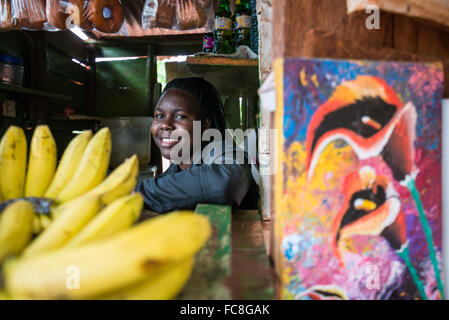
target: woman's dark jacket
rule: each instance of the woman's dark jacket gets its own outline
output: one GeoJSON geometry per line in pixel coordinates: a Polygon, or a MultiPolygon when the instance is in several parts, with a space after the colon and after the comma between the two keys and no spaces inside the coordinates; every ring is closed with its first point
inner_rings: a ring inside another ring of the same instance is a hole
{"type": "Polygon", "coordinates": [[[136,188],[144,197],[145,208],[160,213],[184,209],[194,209],[197,204],[207,204],[230,205],[234,208],[247,209],[257,209],[257,203],[259,196],[258,186],[255,181],[256,177],[255,166],[251,165],[247,153],[233,144],[232,149],[223,147],[224,152],[214,157],[214,151],[210,154],[215,160],[220,159],[222,164],[216,164],[217,161],[199,164],[193,164],[189,169],[183,170],[173,162],[168,169],[158,177],[139,182],[136,188]],[[236,159],[236,152],[244,152],[244,164],[236,159]],[[233,159],[229,162],[229,150],[233,155],[233,159]],[[225,159],[227,159],[230,164],[224,164],[225,159]]]}

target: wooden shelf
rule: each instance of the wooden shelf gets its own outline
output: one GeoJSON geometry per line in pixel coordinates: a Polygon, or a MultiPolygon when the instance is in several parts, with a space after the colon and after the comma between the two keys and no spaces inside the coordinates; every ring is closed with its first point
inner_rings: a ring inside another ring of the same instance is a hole
{"type": "Polygon", "coordinates": [[[57,102],[64,103],[68,103],[71,101],[71,97],[59,94],[32,89],[6,84],[0,83],[0,91],[4,91],[9,92],[26,95],[31,95],[44,97],[50,100],[57,102]]]}
{"type": "Polygon", "coordinates": [[[445,0],[373,0],[347,0],[347,6],[348,14],[358,11],[365,11],[368,6],[373,5],[378,7],[382,10],[392,13],[406,15],[413,18],[426,20],[442,26],[446,28],[449,27],[449,2],[445,0]]]}
{"type": "Polygon", "coordinates": [[[104,120],[104,118],[98,117],[93,117],[91,116],[78,114],[72,115],[56,114],[58,115],[54,115],[50,116],[50,120],[75,121],[79,120],[82,121],[98,121],[100,122],[104,120]]]}
{"type": "Polygon", "coordinates": [[[243,67],[253,67],[258,68],[258,59],[243,59],[223,57],[211,56],[192,56],[187,58],[186,64],[189,65],[217,66],[222,66],[243,67]]]}

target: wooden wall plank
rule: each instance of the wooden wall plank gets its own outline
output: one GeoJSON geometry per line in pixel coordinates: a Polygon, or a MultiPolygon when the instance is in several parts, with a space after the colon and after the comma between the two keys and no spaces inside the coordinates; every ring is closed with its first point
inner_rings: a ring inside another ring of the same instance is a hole
{"type": "Polygon", "coordinates": [[[306,33],[311,29],[328,31],[350,39],[355,39],[365,45],[380,47],[391,43],[391,30],[392,26],[391,15],[386,13],[380,21],[380,29],[367,30],[365,23],[367,16],[365,13],[358,13],[351,15],[347,15],[345,0],[317,0],[313,1],[305,0],[277,0],[273,2],[273,34],[277,35],[273,38],[273,62],[277,57],[288,56],[296,56],[301,55],[302,42],[306,33]]]}
{"type": "Polygon", "coordinates": [[[368,6],[373,5],[379,7],[381,10],[389,12],[427,20],[441,25],[445,27],[449,27],[449,2],[446,0],[375,0],[347,0],[347,5],[348,13],[351,13],[359,11],[364,11],[368,6]]]}

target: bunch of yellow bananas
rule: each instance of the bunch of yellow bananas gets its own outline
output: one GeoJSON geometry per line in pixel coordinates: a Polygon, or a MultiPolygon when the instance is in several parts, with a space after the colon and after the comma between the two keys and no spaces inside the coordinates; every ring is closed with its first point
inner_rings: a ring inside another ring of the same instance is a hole
{"type": "Polygon", "coordinates": [[[132,193],[137,183],[138,161],[135,155],[126,160],[107,177],[111,148],[111,136],[108,128],[103,128],[94,135],[90,131],[86,131],[74,138],[67,147],[58,166],[56,159],[56,145],[48,126],[38,126],[32,137],[27,167],[27,142],[22,128],[11,126],[4,135],[0,144],[0,200],[22,199],[11,203],[0,215],[0,266],[3,262],[3,274],[5,286],[0,298],[27,299],[173,299],[186,283],[193,267],[195,254],[204,245],[212,232],[207,218],[190,212],[176,212],[148,220],[135,225],[142,211],[143,199],[139,193],[132,193]],[[51,217],[35,213],[27,197],[43,197],[53,199],[55,203],[51,210],[51,217]]]}

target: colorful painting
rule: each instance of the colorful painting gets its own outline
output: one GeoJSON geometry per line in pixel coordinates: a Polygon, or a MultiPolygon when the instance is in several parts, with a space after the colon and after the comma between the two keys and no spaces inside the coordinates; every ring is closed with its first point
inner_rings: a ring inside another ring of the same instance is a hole
{"type": "Polygon", "coordinates": [[[278,105],[277,128],[281,130],[281,168],[277,175],[275,204],[276,210],[275,233],[284,299],[441,299],[443,295],[442,249],[441,178],[441,108],[443,75],[442,64],[433,64],[305,59],[284,59],[276,63],[278,105]]]}

